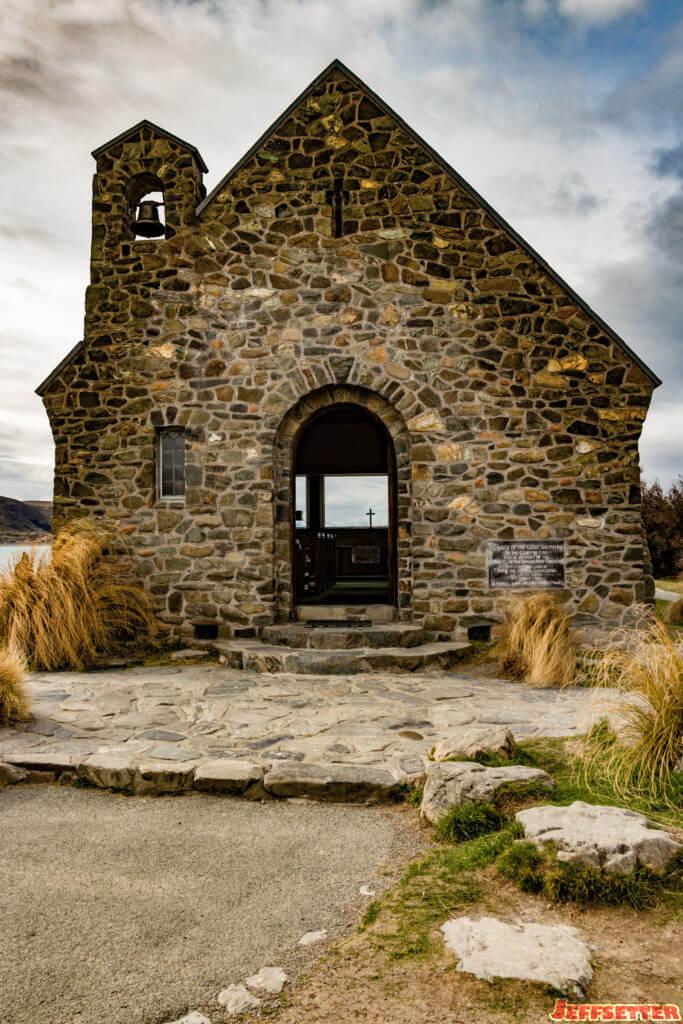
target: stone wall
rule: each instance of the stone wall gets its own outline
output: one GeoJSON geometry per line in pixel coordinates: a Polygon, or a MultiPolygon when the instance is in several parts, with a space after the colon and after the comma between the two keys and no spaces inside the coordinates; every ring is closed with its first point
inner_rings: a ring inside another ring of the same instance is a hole
{"type": "Polygon", "coordinates": [[[497,619],[499,597],[487,590],[486,543],[489,539],[565,538],[568,558],[568,596],[585,623],[616,623],[651,593],[639,509],[638,439],[654,385],[626,353],[408,132],[353,83],[336,70],[314,89],[196,216],[195,208],[204,191],[194,153],[148,128],[99,154],[94,182],[92,282],[87,291],[84,348],[43,394],[56,442],[55,523],[86,513],[102,517],[134,553],[139,572],[158,600],[161,619],[175,635],[191,634],[194,623],[217,622],[223,635],[249,635],[291,608],[291,577],[283,516],[288,500],[287,440],[310,395],[352,394],[383,417],[395,439],[400,467],[399,587],[401,612],[441,636],[497,619]],[[131,178],[152,173],[165,184],[170,237],[154,242],[131,240],[126,211],[131,178]],[[155,490],[156,430],[166,423],[187,428],[187,497],[183,507],[158,500],[155,490]],[[334,238],[330,191],[341,177],[345,196],[343,236],[334,238]]]}

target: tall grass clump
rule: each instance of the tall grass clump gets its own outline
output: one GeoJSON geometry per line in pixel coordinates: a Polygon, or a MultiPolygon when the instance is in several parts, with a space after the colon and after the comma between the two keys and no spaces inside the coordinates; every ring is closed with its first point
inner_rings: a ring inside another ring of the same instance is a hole
{"type": "Polygon", "coordinates": [[[672,626],[683,626],[683,597],[680,597],[675,600],[670,602],[668,607],[664,615],[664,620],[667,625],[672,626]]]}
{"type": "Polygon", "coordinates": [[[512,677],[525,679],[531,686],[565,686],[572,683],[576,674],[576,657],[571,638],[571,617],[554,596],[546,592],[512,597],[507,604],[498,649],[499,667],[503,673],[512,677]]]}
{"type": "Polygon", "coordinates": [[[6,726],[15,722],[27,720],[29,716],[30,699],[25,684],[27,676],[26,660],[14,646],[2,646],[0,650],[0,726],[6,726]]]}
{"type": "Polygon", "coordinates": [[[141,586],[128,580],[129,565],[107,552],[107,537],[88,528],[75,526],[60,532],[53,542],[51,557],[36,550],[24,554],[18,562],[0,578],[0,645],[7,645],[23,653],[33,670],[84,669],[92,667],[104,657],[109,657],[133,646],[141,647],[151,640],[155,631],[154,617],[147,593],[141,586]]]}
{"type": "Polygon", "coordinates": [[[592,729],[584,743],[583,762],[586,781],[607,779],[618,797],[625,801],[634,798],[648,802],[655,799],[669,807],[680,801],[683,776],[673,771],[683,757],[683,655],[666,626],[650,615],[615,632],[608,647],[594,669],[598,685],[619,687],[628,697],[613,707],[612,727],[603,721],[592,729]]]}

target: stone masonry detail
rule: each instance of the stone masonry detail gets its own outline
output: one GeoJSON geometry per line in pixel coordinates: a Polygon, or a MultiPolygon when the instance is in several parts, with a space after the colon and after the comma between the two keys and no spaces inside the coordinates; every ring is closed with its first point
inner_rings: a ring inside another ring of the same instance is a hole
{"type": "Polygon", "coordinates": [[[288,518],[292,437],[311,411],[341,400],[363,405],[384,421],[397,449],[399,618],[421,624],[435,639],[464,634],[468,626],[499,620],[501,594],[487,589],[487,540],[564,538],[567,552],[567,592],[579,621],[589,627],[624,621],[636,601],[651,600],[652,587],[640,516],[638,441],[655,383],[624,350],[416,139],[339,66],[333,66],[205,203],[201,161],[195,149],[147,124],[98,152],[93,191],[93,243],[83,345],[41,391],[56,442],[55,525],[88,514],[113,529],[157,603],[160,621],[174,637],[190,636],[196,623],[217,623],[221,636],[255,636],[264,625],[289,619],[292,607],[288,518]],[[187,436],[187,491],[184,505],[160,500],[156,492],[156,437],[164,425],[183,426],[187,436]],[[156,241],[134,240],[127,219],[131,182],[145,175],[164,184],[168,237],[156,241]],[[344,198],[342,235],[335,237],[331,194],[341,180],[344,198]]]}

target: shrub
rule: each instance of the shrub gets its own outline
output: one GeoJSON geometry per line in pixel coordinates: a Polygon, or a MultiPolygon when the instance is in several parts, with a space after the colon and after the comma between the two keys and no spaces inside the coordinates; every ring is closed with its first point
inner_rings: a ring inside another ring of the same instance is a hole
{"type": "Polygon", "coordinates": [[[547,593],[535,593],[510,599],[507,605],[498,651],[500,671],[515,678],[525,678],[532,686],[566,686],[573,682],[576,672],[576,658],[571,639],[571,617],[555,597],[547,593]]]}
{"type": "Polygon", "coordinates": [[[94,666],[101,657],[119,653],[130,645],[147,643],[155,633],[154,618],[148,596],[143,587],[127,580],[128,565],[108,555],[105,536],[83,527],[61,531],[53,543],[51,557],[36,550],[26,554],[0,578],[0,644],[8,644],[25,653],[33,669],[42,670],[74,669],[81,670],[94,666]]]}
{"type": "Polygon", "coordinates": [[[25,660],[15,647],[5,646],[0,649],[0,726],[6,726],[14,722],[29,719],[30,700],[25,685],[27,674],[25,660]]]}
{"type": "Polygon", "coordinates": [[[642,617],[635,625],[615,631],[608,647],[594,669],[599,684],[616,686],[627,692],[629,699],[614,705],[613,729],[603,722],[593,727],[585,741],[583,754],[584,774],[588,786],[594,780],[607,777],[620,800],[658,798],[671,806],[672,800],[674,767],[683,755],[683,654],[671,637],[665,625],[655,619],[642,617]]]}
{"type": "Polygon", "coordinates": [[[652,562],[654,576],[658,579],[675,576],[680,569],[683,556],[683,477],[679,477],[676,483],[672,484],[668,492],[664,492],[659,483],[641,485],[641,511],[646,538],[652,562]]]}
{"type": "Polygon", "coordinates": [[[680,597],[675,600],[668,603],[668,607],[664,615],[664,620],[668,626],[683,626],[683,597],[680,597]]]}
{"type": "Polygon", "coordinates": [[[433,837],[438,841],[454,840],[458,842],[464,842],[492,832],[498,831],[506,821],[503,815],[492,803],[482,801],[474,801],[451,807],[436,823],[433,837]]]}

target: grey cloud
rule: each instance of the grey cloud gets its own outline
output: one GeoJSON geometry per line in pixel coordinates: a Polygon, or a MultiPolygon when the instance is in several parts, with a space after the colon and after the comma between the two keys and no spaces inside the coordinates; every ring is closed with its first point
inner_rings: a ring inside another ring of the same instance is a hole
{"type": "Polygon", "coordinates": [[[658,150],[655,154],[653,161],[653,169],[657,175],[664,177],[667,176],[675,176],[683,179],[683,142],[677,146],[672,148],[658,150]]]}

